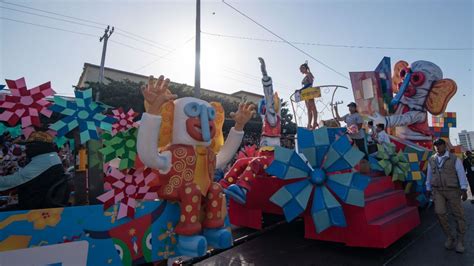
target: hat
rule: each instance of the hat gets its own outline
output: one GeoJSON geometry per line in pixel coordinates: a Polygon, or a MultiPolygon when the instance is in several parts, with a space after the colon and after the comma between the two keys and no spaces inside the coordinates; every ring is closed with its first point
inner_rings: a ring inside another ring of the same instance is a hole
{"type": "Polygon", "coordinates": [[[349,103],[347,106],[349,107],[354,106],[352,107],[357,107],[357,104],[354,102],[349,103]]]}
{"type": "Polygon", "coordinates": [[[39,131],[38,131],[31,133],[31,134],[26,141],[20,142],[21,144],[25,144],[33,142],[38,142],[53,143],[53,137],[49,134],[45,132],[39,131]]]}
{"type": "Polygon", "coordinates": [[[440,138],[438,139],[436,139],[433,144],[435,146],[444,145],[446,144],[445,140],[444,140],[440,138]]]}

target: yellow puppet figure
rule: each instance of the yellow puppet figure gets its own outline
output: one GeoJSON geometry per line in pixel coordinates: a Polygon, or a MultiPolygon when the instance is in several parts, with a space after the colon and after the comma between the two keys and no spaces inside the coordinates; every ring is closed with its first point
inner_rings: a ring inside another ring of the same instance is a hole
{"type": "Polygon", "coordinates": [[[221,186],[213,181],[215,167],[221,168],[231,160],[239,148],[244,133],[242,129],[254,113],[254,107],[248,104],[240,106],[238,112],[233,115],[236,124],[230,131],[225,143],[223,143],[222,127],[224,120],[224,112],[222,106],[217,103],[209,103],[200,99],[188,97],[178,99],[168,91],[169,80],[165,80],[161,76],[157,81],[151,78],[144,92],[147,112],[143,114],[138,135],[138,154],[145,165],[158,171],[158,177],[151,185],[157,187],[160,199],[179,202],[181,212],[180,219],[175,231],[180,237],[178,248],[189,255],[202,255],[208,242],[216,248],[225,248],[230,246],[232,242],[230,233],[223,228],[225,215],[222,211],[224,200],[221,186]]]}

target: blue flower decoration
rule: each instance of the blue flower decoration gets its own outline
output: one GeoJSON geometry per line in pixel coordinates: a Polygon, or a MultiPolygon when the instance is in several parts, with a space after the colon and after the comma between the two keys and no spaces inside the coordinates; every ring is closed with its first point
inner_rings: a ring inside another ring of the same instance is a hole
{"type": "Polygon", "coordinates": [[[66,116],[49,127],[56,131],[58,137],[64,136],[77,127],[79,127],[81,144],[86,142],[91,139],[99,140],[99,135],[97,131],[97,127],[109,132],[112,132],[112,124],[117,121],[115,118],[101,114],[106,108],[105,106],[92,100],[92,89],[88,89],[83,91],[75,90],[75,101],[70,101],[58,96],[54,96],[54,105],[50,106],[49,109],[55,112],[60,113],[66,116]]]}
{"type": "Polygon", "coordinates": [[[281,188],[269,199],[274,203],[283,208],[284,213],[288,222],[299,216],[309,207],[308,202],[312,199],[310,212],[317,232],[319,233],[332,226],[346,227],[346,222],[342,206],[335,196],[347,204],[363,207],[365,203],[364,192],[369,182],[369,177],[351,171],[365,155],[357,147],[352,146],[348,138],[344,133],[344,129],[338,128],[323,128],[313,131],[298,127],[298,153],[294,150],[279,147],[275,148],[275,159],[267,169],[267,173],[284,180],[298,179],[298,180],[281,188]]]}

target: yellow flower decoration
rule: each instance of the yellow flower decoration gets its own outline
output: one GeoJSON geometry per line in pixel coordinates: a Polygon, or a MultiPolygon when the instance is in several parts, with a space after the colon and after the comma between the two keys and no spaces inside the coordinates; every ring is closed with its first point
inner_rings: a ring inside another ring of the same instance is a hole
{"type": "Polygon", "coordinates": [[[46,228],[46,226],[54,227],[60,222],[63,209],[64,208],[56,208],[52,209],[49,209],[33,210],[27,213],[27,219],[28,221],[33,223],[34,227],[34,229],[39,230],[46,228]]]}

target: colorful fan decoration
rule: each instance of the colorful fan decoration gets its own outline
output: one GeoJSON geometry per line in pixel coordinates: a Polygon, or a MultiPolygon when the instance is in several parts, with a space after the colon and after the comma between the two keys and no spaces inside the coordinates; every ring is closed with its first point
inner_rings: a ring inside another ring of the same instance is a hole
{"type": "Polygon", "coordinates": [[[137,145],[137,138],[138,128],[133,128],[127,131],[123,131],[114,136],[108,133],[102,135],[103,140],[104,148],[99,150],[104,156],[104,162],[108,162],[116,158],[121,158],[119,168],[121,170],[134,167],[137,154],[136,143],[137,145]]]}
{"type": "Polygon", "coordinates": [[[273,195],[270,200],[274,203],[283,208],[287,221],[291,221],[309,208],[309,198],[313,199],[310,212],[317,232],[321,232],[332,226],[346,226],[343,208],[334,195],[347,204],[363,207],[365,205],[364,190],[368,185],[369,177],[351,171],[365,155],[351,144],[347,136],[343,135],[344,129],[340,128],[334,129],[324,127],[313,131],[298,127],[298,147],[301,155],[294,150],[279,147],[275,147],[275,158],[271,165],[266,170],[268,174],[276,176],[281,179],[286,180],[301,178],[301,180],[284,186],[273,195]]]}
{"type": "MultiPolygon", "coordinates": [[[[393,143],[389,143],[391,144],[377,145],[378,149],[377,153],[375,155],[376,160],[370,160],[371,168],[375,170],[381,170],[387,175],[392,176],[392,181],[404,181],[409,174],[410,168],[410,163],[409,163],[406,155],[402,151],[396,152],[396,147],[393,143]]],[[[418,174],[414,173],[410,176],[417,178],[419,176],[421,179],[421,175],[416,175],[418,174]]],[[[418,165],[418,171],[419,169],[419,163],[418,165]]]]}
{"type": "Polygon", "coordinates": [[[156,176],[151,169],[130,169],[126,171],[122,171],[110,165],[107,170],[104,181],[113,188],[96,198],[104,204],[104,210],[106,210],[113,206],[114,204],[119,203],[119,207],[117,219],[120,219],[127,216],[133,219],[135,212],[135,208],[137,205],[137,200],[154,200],[158,196],[156,192],[151,192],[148,185],[156,176]]]}
{"type": "Polygon", "coordinates": [[[28,91],[25,80],[26,79],[22,78],[17,80],[6,80],[8,86],[10,90],[11,95],[6,95],[4,100],[0,101],[0,108],[4,108],[4,112],[0,116],[0,121],[5,121],[11,126],[16,126],[21,119],[21,127],[24,128],[31,126],[41,126],[39,115],[40,113],[49,118],[53,112],[47,108],[52,104],[44,98],[54,95],[55,91],[51,87],[51,83],[48,82],[29,90],[28,91]]]}
{"type": "Polygon", "coordinates": [[[132,109],[125,113],[123,109],[124,108],[119,108],[112,111],[113,113],[113,117],[118,121],[113,124],[112,129],[112,136],[113,136],[120,132],[129,130],[129,129],[138,127],[138,123],[133,120],[140,114],[137,113],[132,109]]]}
{"type": "Polygon", "coordinates": [[[22,135],[22,132],[21,125],[19,125],[12,127],[8,127],[6,126],[2,123],[0,123],[0,135],[2,135],[6,132],[10,133],[11,137],[16,138],[22,135]]]}
{"type": "Polygon", "coordinates": [[[93,101],[92,98],[92,89],[88,89],[83,91],[75,90],[75,98],[73,102],[57,96],[54,97],[54,104],[49,109],[55,112],[60,113],[66,116],[49,127],[56,131],[59,137],[64,136],[79,125],[81,145],[91,139],[99,140],[99,135],[97,131],[97,126],[103,130],[110,132],[112,131],[112,124],[117,121],[115,118],[104,115],[101,112],[105,110],[104,106],[93,101]]]}

